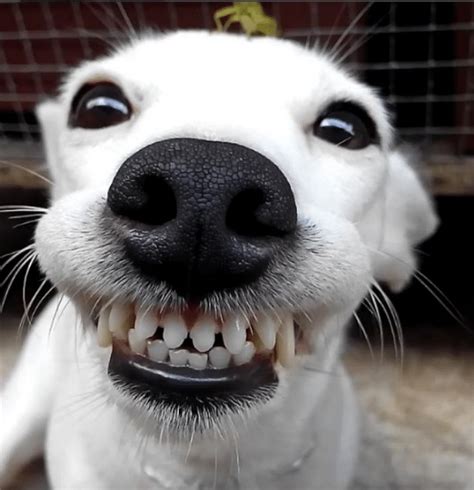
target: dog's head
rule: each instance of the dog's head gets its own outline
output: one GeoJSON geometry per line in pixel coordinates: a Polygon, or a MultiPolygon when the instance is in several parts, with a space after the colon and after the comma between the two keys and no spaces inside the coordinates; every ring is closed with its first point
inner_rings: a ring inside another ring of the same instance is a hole
{"type": "Polygon", "coordinates": [[[315,360],[320,368],[329,371],[336,361],[344,326],[375,280],[381,280],[398,290],[408,281],[416,262],[411,247],[432,233],[437,223],[428,197],[403,156],[392,150],[391,129],[383,104],[374,92],[321,54],[286,41],[196,32],[144,37],[104,59],[85,63],[70,74],[58,98],[38,107],[54,185],[51,208],[38,225],[36,242],[40,263],[47,276],[85,312],[85,327],[95,334],[104,351],[103,374],[111,379],[119,397],[130,410],[147,410],[177,426],[203,429],[229,416],[274,408],[291,396],[295,375],[315,360]]]}

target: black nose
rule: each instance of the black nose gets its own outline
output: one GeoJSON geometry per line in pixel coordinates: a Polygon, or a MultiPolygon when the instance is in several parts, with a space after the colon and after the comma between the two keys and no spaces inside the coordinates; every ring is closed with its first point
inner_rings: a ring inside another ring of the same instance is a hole
{"type": "Polygon", "coordinates": [[[195,139],[172,139],[155,143],[140,150],[125,161],[116,175],[108,192],[108,205],[114,214],[127,219],[121,221],[127,255],[142,272],[156,280],[164,281],[185,298],[201,299],[212,292],[247,285],[259,278],[268,267],[275,253],[291,239],[296,227],[296,208],[293,193],[287,180],[275,164],[262,155],[246,147],[226,142],[214,142],[195,139]]]}

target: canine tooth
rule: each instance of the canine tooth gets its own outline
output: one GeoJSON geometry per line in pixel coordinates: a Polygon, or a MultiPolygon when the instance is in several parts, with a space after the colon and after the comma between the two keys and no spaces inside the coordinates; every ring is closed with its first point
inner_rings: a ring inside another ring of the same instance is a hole
{"type": "Polygon", "coordinates": [[[135,325],[136,335],[140,337],[144,340],[152,336],[155,332],[157,328],[158,324],[158,320],[155,314],[149,310],[143,310],[139,309],[136,313],[135,325]]]}
{"type": "Polygon", "coordinates": [[[190,337],[193,341],[194,346],[197,350],[201,352],[205,352],[209,350],[214,345],[215,339],[215,335],[217,328],[216,322],[211,318],[206,316],[198,319],[192,328],[190,333],[190,337]]]}
{"type": "Polygon", "coordinates": [[[128,331],[131,327],[132,321],[132,313],[131,308],[127,305],[120,304],[118,303],[114,303],[111,309],[109,319],[109,327],[110,331],[114,334],[114,336],[121,340],[127,340],[128,336],[128,331]]]}
{"type": "Polygon", "coordinates": [[[156,340],[148,343],[148,356],[153,360],[158,362],[162,362],[167,360],[169,350],[167,344],[162,340],[156,340]]]}
{"type": "Polygon", "coordinates": [[[172,364],[176,366],[185,366],[187,362],[189,353],[187,350],[183,349],[178,349],[180,350],[170,350],[169,353],[171,365],[172,364]]]}
{"type": "Polygon", "coordinates": [[[286,315],[277,333],[276,348],[277,357],[281,364],[286,367],[290,367],[292,365],[295,355],[295,342],[294,323],[291,315],[286,315]]]}
{"type": "Polygon", "coordinates": [[[112,335],[109,329],[109,312],[107,308],[101,311],[98,322],[97,331],[97,335],[98,345],[101,347],[108,347],[112,342],[112,335]]]}
{"type": "Polygon", "coordinates": [[[145,351],[146,346],[146,342],[145,339],[141,338],[141,335],[137,333],[138,332],[134,329],[130,329],[128,332],[128,339],[131,350],[139,354],[143,354],[145,351]]]}
{"type": "Polygon", "coordinates": [[[230,362],[231,356],[230,352],[226,348],[219,346],[217,346],[210,350],[209,354],[209,358],[211,365],[217,368],[224,368],[228,367],[230,362]]]}
{"type": "Polygon", "coordinates": [[[174,314],[167,314],[163,319],[162,324],[164,329],[163,336],[164,340],[169,348],[175,348],[179,347],[183,343],[187,336],[188,332],[187,328],[184,321],[180,315],[174,314]]]}
{"type": "Polygon", "coordinates": [[[190,366],[196,369],[202,369],[206,368],[208,359],[208,355],[206,354],[190,353],[188,356],[188,361],[190,366]]]}
{"type": "Polygon", "coordinates": [[[258,336],[262,343],[265,348],[271,350],[274,348],[276,340],[276,332],[277,326],[274,319],[267,315],[263,314],[257,316],[256,321],[252,324],[258,336]]]}
{"type": "Polygon", "coordinates": [[[238,366],[246,363],[250,361],[253,357],[256,351],[255,345],[250,341],[246,341],[242,349],[239,353],[234,355],[233,358],[234,363],[238,366]]]}
{"type": "Polygon", "coordinates": [[[224,344],[228,351],[232,354],[236,354],[240,352],[244,345],[246,340],[246,333],[247,323],[245,319],[241,316],[234,316],[229,318],[224,322],[222,330],[223,340],[224,344]]]}

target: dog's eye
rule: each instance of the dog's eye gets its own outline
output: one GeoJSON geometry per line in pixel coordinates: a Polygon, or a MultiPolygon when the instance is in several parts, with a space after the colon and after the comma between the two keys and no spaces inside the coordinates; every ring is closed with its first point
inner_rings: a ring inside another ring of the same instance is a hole
{"type": "Polygon", "coordinates": [[[126,121],[131,118],[132,112],[131,105],[119,87],[111,83],[99,83],[97,84],[87,84],[82,87],[73,99],[69,119],[69,126],[90,129],[97,129],[119,124],[126,121]]]}
{"type": "Polygon", "coordinates": [[[377,141],[377,136],[374,123],[364,110],[356,105],[349,103],[339,103],[331,106],[318,120],[313,127],[313,131],[314,135],[336,145],[349,149],[362,149],[377,141]]]}

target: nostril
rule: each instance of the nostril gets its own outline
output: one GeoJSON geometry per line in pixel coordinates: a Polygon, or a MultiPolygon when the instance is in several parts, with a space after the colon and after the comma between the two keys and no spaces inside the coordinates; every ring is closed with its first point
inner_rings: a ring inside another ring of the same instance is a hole
{"type": "Polygon", "coordinates": [[[264,191],[260,189],[255,188],[253,189],[247,189],[242,191],[233,197],[227,210],[226,219],[226,227],[241,236],[256,238],[270,236],[280,236],[286,233],[277,227],[264,222],[259,211],[266,203],[266,197],[264,191]]]}
{"type": "Polygon", "coordinates": [[[146,224],[158,226],[166,223],[176,218],[177,214],[177,206],[175,194],[169,183],[161,176],[147,175],[141,178],[140,187],[140,199],[132,206],[120,213],[135,221],[146,224]]]}
{"type": "Polygon", "coordinates": [[[113,228],[127,259],[145,277],[170,287],[182,298],[198,302],[217,292],[242,288],[259,280],[271,266],[275,256],[298,242],[296,201],[290,183],[278,166],[264,156],[251,149],[233,143],[179,138],[170,140],[159,141],[141,149],[127,159],[118,170],[109,188],[104,216],[113,228]]]}

